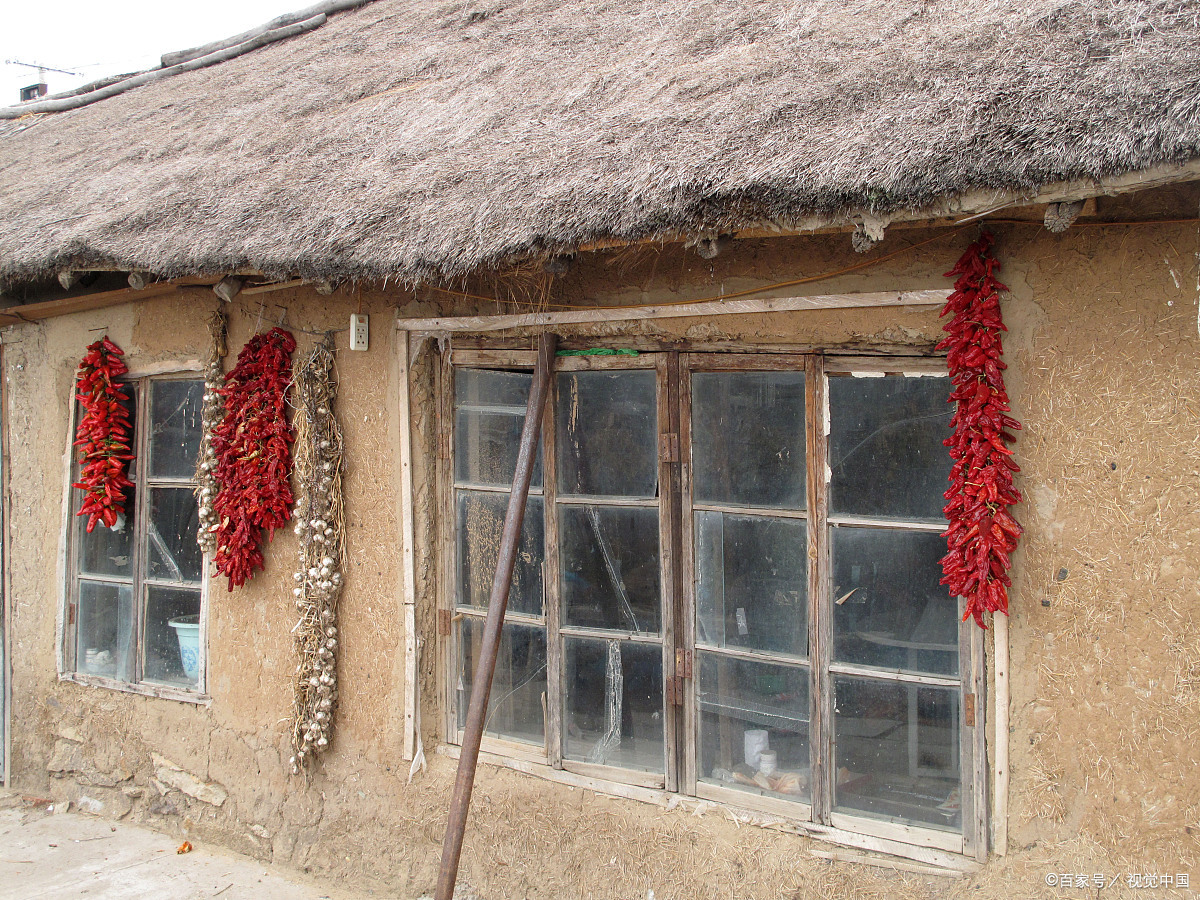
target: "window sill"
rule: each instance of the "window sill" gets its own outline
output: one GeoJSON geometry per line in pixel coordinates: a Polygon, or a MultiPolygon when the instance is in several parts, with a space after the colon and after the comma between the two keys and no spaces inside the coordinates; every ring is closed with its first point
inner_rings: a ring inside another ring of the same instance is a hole
{"type": "MultiPolygon", "coordinates": [[[[553,768],[546,763],[505,756],[481,750],[478,759],[482,763],[515,771],[565,785],[594,791],[598,793],[648,803],[669,809],[681,806],[698,810],[714,803],[733,816],[738,823],[752,824],[778,831],[785,831],[835,844],[912,860],[940,870],[953,877],[976,872],[982,868],[978,862],[959,853],[836,827],[825,826],[779,814],[747,809],[724,800],[689,797],[668,791],[612,782],[553,768]]],[[[454,744],[439,743],[435,752],[456,760],[460,758],[461,748],[454,744]]],[[[838,816],[844,822],[851,821],[850,817],[838,816]]]]}
{"type": "Polygon", "coordinates": [[[122,692],[199,705],[208,706],[213,702],[211,696],[193,691],[162,685],[127,683],[108,677],[78,673],[60,673],[58,681],[75,683],[83,686],[103,688],[122,692]]]}

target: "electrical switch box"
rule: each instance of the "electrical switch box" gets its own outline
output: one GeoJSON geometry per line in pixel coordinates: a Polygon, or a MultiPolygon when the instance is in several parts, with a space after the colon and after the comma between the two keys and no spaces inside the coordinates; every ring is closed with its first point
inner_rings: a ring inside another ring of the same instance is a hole
{"type": "Polygon", "coordinates": [[[369,340],[369,333],[368,314],[352,314],[350,328],[350,350],[363,351],[368,350],[369,340]]]}

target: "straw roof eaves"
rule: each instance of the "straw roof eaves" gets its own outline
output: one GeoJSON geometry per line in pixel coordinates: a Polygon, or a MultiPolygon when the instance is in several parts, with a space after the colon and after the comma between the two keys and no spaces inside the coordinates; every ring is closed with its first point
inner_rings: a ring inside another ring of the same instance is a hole
{"type": "Polygon", "coordinates": [[[638,240],[767,224],[785,228],[871,213],[887,218],[970,207],[964,197],[1038,197],[1054,185],[1104,182],[1200,160],[1200,4],[1178,0],[810,0],[539,2],[494,3],[378,0],[306,34],[221,64],[151,84],[81,109],[0,126],[0,195],[6,226],[0,233],[0,280],[26,279],[68,266],[111,265],[170,276],[250,269],[312,277],[396,277],[411,281],[440,280],[525,255],[607,239],[638,240]]]}

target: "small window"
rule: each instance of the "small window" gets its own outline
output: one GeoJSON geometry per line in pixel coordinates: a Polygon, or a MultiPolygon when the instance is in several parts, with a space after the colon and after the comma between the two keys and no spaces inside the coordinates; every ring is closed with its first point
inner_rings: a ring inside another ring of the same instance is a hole
{"type": "MultiPolygon", "coordinates": [[[[126,381],[135,458],[130,462],[128,476],[135,486],[126,491],[125,513],[111,530],[100,523],[88,534],[85,517],[77,516],[83,491],[71,488],[69,572],[65,658],[67,670],[92,682],[120,687],[141,686],[199,693],[204,690],[204,643],[202,639],[205,586],[203,556],[197,542],[198,513],[193,474],[201,433],[202,379],[166,377],[126,381]]],[[[74,462],[71,482],[79,480],[79,461],[74,462]]],[[[82,415],[76,399],[75,422],[82,415]]]]}

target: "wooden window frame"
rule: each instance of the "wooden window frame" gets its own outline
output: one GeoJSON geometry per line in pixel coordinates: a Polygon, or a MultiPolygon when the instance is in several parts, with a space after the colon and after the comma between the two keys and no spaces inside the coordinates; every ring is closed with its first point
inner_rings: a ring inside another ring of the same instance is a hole
{"type": "Polygon", "coordinates": [[[135,406],[133,451],[139,463],[136,474],[132,573],[129,579],[100,575],[83,576],[79,571],[78,518],[76,504],[77,455],[74,444],[78,418],[82,411],[72,384],[65,470],[64,501],[62,596],[60,607],[59,680],[146,696],[207,705],[212,701],[207,692],[208,643],[207,634],[209,600],[208,553],[203,554],[199,592],[199,673],[195,689],[144,680],[145,635],[144,626],[149,586],[195,588],[194,584],[147,576],[148,521],[152,488],[195,488],[195,477],[149,476],[151,386],[156,383],[203,380],[199,369],[189,366],[156,366],[144,371],[133,370],[120,381],[131,387],[135,406]],[[78,640],[79,588],[82,580],[129,586],[134,595],[131,629],[134,658],[134,681],[78,671],[78,640]]]}
{"type": "MultiPolygon", "coordinates": [[[[554,413],[544,416],[543,442],[546,561],[544,619],[547,645],[547,709],[544,748],[484,735],[483,751],[527,771],[561,770],[557,780],[578,776],[598,789],[633,797],[630,791],[698,798],[785,819],[810,832],[880,839],[889,845],[984,860],[988,851],[988,771],[986,765],[985,647],[982,632],[971,624],[959,623],[959,673],[958,677],[895,672],[833,661],[830,525],[886,527],[940,533],[945,524],[829,515],[826,453],[829,429],[828,377],[847,375],[947,376],[943,358],[839,355],[807,350],[791,353],[772,348],[767,352],[649,351],[636,357],[586,356],[556,358],[555,372],[650,368],[657,370],[659,436],[676,435],[677,463],[660,453],[660,543],[663,600],[663,680],[679,683],[683,702],[674,712],[665,697],[666,777],[563,760],[561,750],[563,702],[557,517],[555,511],[554,413]],[[811,781],[810,803],[784,801],[703,782],[697,778],[698,721],[696,679],[676,672],[676,649],[695,659],[695,597],[690,415],[690,379],[694,371],[804,371],[808,502],[801,518],[807,522],[810,599],[809,636],[811,781]],[[841,675],[957,689],[960,710],[971,704],[975,725],[962,718],[958,725],[962,808],[961,834],[832,809],[833,679],[841,675]],[[558,694],[549,686],[558,678],[558,694]]],[[[441,499],[440,560],[443,577],[438,616],[454,618],[457,587],[454,462],[454,371],[457,367],[531,371],[536,357],[534,351],[455,348],[444,354],[437,378],[441,429],[438,439],[438,494],[441,499]]],[[[450,637],[440,636],[446,740],[453,746],[461,742],[453,686],[458,675],[457,629],[450,627],[450,637]]]]}

